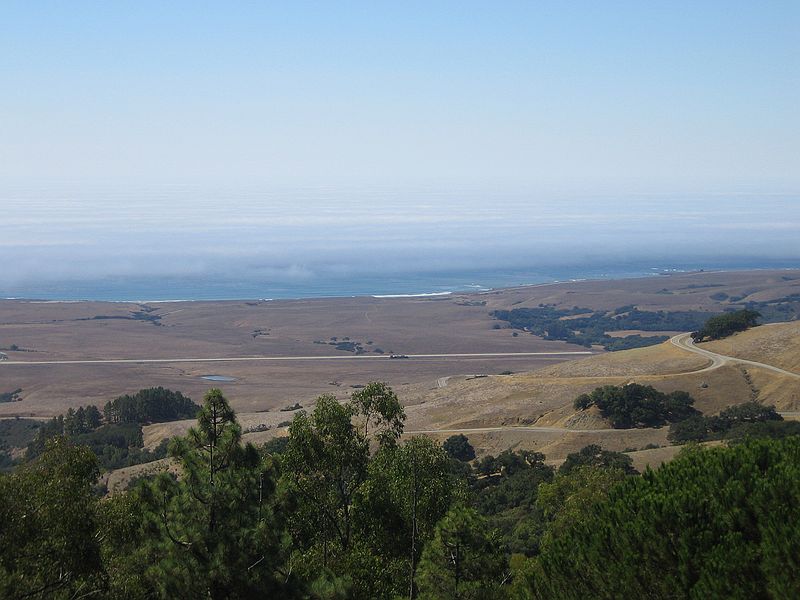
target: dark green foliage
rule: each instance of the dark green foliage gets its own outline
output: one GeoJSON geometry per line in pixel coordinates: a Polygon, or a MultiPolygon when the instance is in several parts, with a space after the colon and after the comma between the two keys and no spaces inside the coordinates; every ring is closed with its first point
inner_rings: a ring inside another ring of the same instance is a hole
{"type": "Polygon", "coordinates": [[[25,448],[28,443],[33,439],[41,424],[39,420],[21,418],[4,419],[0,420],[0,444],[4,444],[11,448],[25,448]]]}
{"type": "Polygon", "coordinates": [[[364,437],[374,436],[381,444],[394,443],[402,433],[405,419],[405,413],[395,393],[385,382],[371,382],[352,394],[349,409],[352,415],[363,423],[364,437]]]}
{"type": "Polygon", "coordinates": [[[94,405],[82,406],[77,409],[69,408],[66,414],[52,419],[39,427],[36,437],[27,444],[26,459],[31,460],[42,452],[48,439],[65,434],[73,443],[85,445],[91,448],[103,469],[110,470],[156,460],[166,456],[166,450],[164,446],[151,451],[142,449],[142,423],[158,422],[185,418],[196,415],[199,407],[181,394],[160,387],[142,390],[133,396],[123,396],[107,403],[104,408],[105,424],[98,408],[94,405]]]}
{"type": "MultiPolygon", "coordinates": [[[[145,505],[136,491],[115,495],[100,502],[97,511],[100,530],[100,550],[108,581],[108,589],[105,596],[111,600],[143,600],[157,597],[158,584],[145,578],[147,571],[161,559],[143,526],[145,522],[145,505]]],[[[139,478],[136,482],[132,481],[129,489],[134,489],[145,483],[145,478],[139,478]]]]}
{"type": "Polygon", "coordinates": [[[321,396],[317,400],[315,409],[310,416],[304,410],[296,414],[289,429],[289,443],[282,459],[282,467],[289,488],[296,501],[289,523],[291,533],[300,554],[298,561],[309,569],[302,574],[308,578],[319,574],[319,567],[330,568],[339,573],[345,571],[353,535],[353,516],[355,496],[366,480],[369,460],[369,442],[351,421],[352,413],[351,407],[340,404],[333,396],[321,396]]]}
{"type": "Polygon", "coordinates": [[[107,403],[104,407],[104,418],[109,423],[137,423],[141,424],[172,421],[193,418],[197,415],[199,408],[193,401],[180,393],[160,387],[139,390],[135,395],[127,395],[119,397],[107,403]]]}
{"type": "Polygon", "coordinates": [[[499,538],[490,528],[486,520],[474,510],[455,506],[437,526],[432,540],[425,548],[418,572],[419,598],[425,600],[496,599],[501,594],[507,568],[506,561],[499,538]]]}
{"type": "Polygon", "coordinates": [[[738,311],[726,313],[709,318],[700,330],[692,333],[692,337],[695,342],[701,342],[707,339],[714,340],[723,338],[731,335],[734,333],[746,330],[757,325],[761,314],[754,310],[744,309],[738,311]]]}
{"type": "Polygon", "coordinates": [[[458,460],[467,462],[473,460],[475,457],[475,451],[473,447],[466,436],[462,434],[458,434],[450,437],[443,443],[443,448],[451,458],[458,460]]]}
{"type": "MultiPolygon", "coordinates": [[[[434,457],[427,455],[418,443],[398,447],[397,442],[403,429],[404,413],[392,389],[382,383],[371,383],[355,393],[348,404],[340,404],[333,396],[320,396],[312,414],[297,412],[289,429],[289,443],[281,459],[285,485],[292,498],[289,530],[294,541],[293,563],[298,573],[327,595],[337,590],[347,598],[388,598],[407,589],[410,573],[412,528],[408,526],[408,485],[417,490],[419,516],[415,522],[420,523],[424,493],[412,484],[414,472],[420,485],[429,476],[442,475],[436,480],[445,486],[449,480],[446,455],[438,448],[442,467],[436,467],[434,457]],[[378,442],[376,458],[370,460],[370,438],[378,442]],[[404,457],[419,462],[420,469],[403,462],[404,457]],[[422,473],[422,465],[427,465],[429,473],[422,473]]],[[[449,495],[441,493],[435,496],[445,502],[449,495]]]]}
{"type": "Polygon", "coordinates": [[[639,478],[629,478],[611,490],[607,500],[597,505],[588,518],[566,528],[545,547],[529,577],[532,597],[565,599],[602,598],[794,598],[800,596],[800,578],[797,561],[800,554],[800,520],[795,509],[800,501],[800,437],[777,440],[760,440],[740,444],[732,448],[696,449],[639,478]]]}
{"type": "Polygon", "coordinates": [[[17,461],[13,459],[8,446],[4,442],[0,441],[0,472],[8,470],[12,468],[16,465],[17,461]]]}
{"type": "Polygon", "coordinates": [[[81,406],[77,410],[70,408],[64,416],[63,427],[63,433],[68,436],[76,436],[82,434],[88,433],[100,426],[101,417],[99,411],[96,406],[90,405],[86,407],[81,406]]]}
{"type": "Polygon", "coordinates": [[[722,420],[733,423],[749,423],[769,421],[777,421],[782,420],[781,416],[776,410],[774,406],[768,405],[764,405],[758,402],[752,401],[741,404],[732,406],[720,412],[719,416],[722,420]]]}
{"type": "Polygon", "coordinates": [[[673,443],[680,444],[692,441],[703,441],[720,437],[725,430],[725,424],[717,417],[710,417],[702,415],[696,415],[670,425],[670,429],[668,435],[668,439],[673,443]]]}
{"type": "Polygon", "coordinates": [[[660,426],[668,422],[674,422],[683,420],[698,413],[693,407],[694,399],[685,391],[676,391],[666,394],[651,387],[633,383],[622,386],[609,385],[597,388],[589,394],[583,394],[574,401],[575,410],[584,410],[592,406],[597,406],[604,417],[608,418],[614,428],[653,427],[660,426]]]}
{"type": "Polygon", "coordinates": [[[103,590],[103,576],[95,515],[96,499],[91,490],[98,474],[95,458],[87,449],[68,445],[62,437],[50,441],[38,459],[20,467],[12,474],[0,476],[0,598],[73,598],[93,596],[103,590]]]}
{"type": "Polygon", "coordinates": [[[54,437],[64,435],[64,415],[59,415],[58,417],[54,417],[49,421],[43,422],[37,430],[36,435],[27,445],[26,454],[26,459],[30,460],[37,457],[44,451],[47,441],[54,437]]]}
{"type": "MultiPolygon", "coordinates": [[[[704,311],[642,311],[631,305],[620,307],[609,313],[592,311],[585,308],[559,309],[552,306],[541,305],[535,308],[521,308],[495,311],[491,313],[494,318],[508,322],[513,329],[525,330],[546,338],[565,341],[586,346],[601,345],[607,350],[622,350],[656,344],[665,340],[665,336],[644,337],[637,335],[615,338],[608,336],[606,332],[624,330],[663,331],[699,331],[710,318],[717,317],[716,313],[704,311]]],[[[800,295],[794,294],[786,297],[764,302],[749,302],[744,304],[745,322],[756,323],[751,317],[757,312],[763,315],[764,322],[790,321],[800,317],[800,295]]],[[[730,324],[728,314],[721,315],[723,327],[719,330],[724,331],[730,324]]],[[[738,302],[741,298],[725,298],[729,303],[738,302]]],[[[742,317],[733,317],[734,323],[742,317]]]]}
{"type": "Polygon", "coordinates": [[[642,336],[638,334],[622,337],[612,337],[608,340],[602,342],[604,349],[610,351],[618,351],[650,346],[662,343],[668,340],[670,336],[642,336]]]}
{"type": "Polygon", "coordinates": [[[89,430],[98,428],[101,424],[102,417],[100,411],[96,406],[92,405],[88,405],[85,409],[84,417],[84,421],[89,430]]]}
{"type": "Polygon", "coordinates": [[[595,504],[604,500],[610,490],[629,475],[625,470],[608,466],[594,466],[585,464],[558,473],[551,482],[544,482],[539,486],[536,503],[536,508],[541,514],[543,534],[540,545],[545,546],[559,537],[561,533],[576,523],[590,519],[595,504]]]}
{"type": "Polygon", "coordinates": [[[70,438],[73,443],[86,445],[91,448],[98,458],[100,466],[107,471],[133,465],[155,461],[166,457],[169,440],[163,440],[153,451],[142,448],[142,433],[141,426],[130,424],[119,424],[117,425],[106,425],[91,433],[70,438]]]}
{"type": "Polygon", "coordinates": [[[660,331],[664,330],[687,331],[699,328],[713,313],[697,311],[641,311],[632,306],[621,307],[611,313],[595,312],[585,308],[560,309],[550,306],[540,306],[535,308],[519,308],[508,310],[498,310],[491,313],[494,318],[508,322],[512,328],[526,330],[550,340],[560,340],[586,346],[598,344],[609,350],[621,350],[652,345],[666,341],[666,336],[644,337],[640,335],[627,336],[623,338],[613,338],[605,332],[623,330],[660,331]],[[570,320],[561,320],[568,316],[570,320]]]}
{"type": "Polygon", "coordinates": [[[734,424],[725,434],[724,439],[728,440],[731,445],[748,439],[763,438],[772,438],[776,439],[789,436],[800,435],[800,422],[794,421],[765,421],[734,424]]]}
{"type": "Polygon", "coordinates": [[[539,484],[552,480],[554,469],[544,463],[544,454],[528,451],[505,451],[496,457],[487,456],[478,461],[474,468],[476,476],[472,478],[472,488],[475,508],[489,519],[490,525],[499,531],[508,551],[529,554],[537,552],[543,524],[541,516],[535,507],[539,484]]]}
{"type": "Polygon", "coordinates": [[[114,425],[105,425],[92,432],[75,435],[70,436],[71,441],[76,444],[80,444],[88,446],[93,449],[107,445],[110,445],[118,448],[141,447],[143,443],[142,429],[139,425],[131,424],[118,424],[114,425]]]}
{"type": "Polygon", "coordinates": [[[147,569],[144,578],[153,584],[159,596],[171,598],[246,598],[279,594],[287,598],[286,579],[277,573],[284,559],[281,555],[282,541],[273,510],[275,475],[269,459],[261,456],[254,446],[241,444],[241,430],[229,405],[219,390],[213,389],[207,393],[198,417],[198,426],[190,430],[186,438],[175,439],[169,451],[181,466],[182,476],[177,480],[165,473],[142,485],[137,491],[143,503],[146,543],[161,560],[147,569]]]}
{"type": "Polygon", "coordinates": [[[359,342],[349,341],[344,341],[336,343],[334,346],[338,350],[361,354],[365,352],[362,346],[359,342]]]}
{"type": "Polygon", "coordinates": [[[535,501],[536,489],[541,481],[549,481],[553,475],[553,468],[544,463],[545,455],[531,451],[522,451],[514,452],[507,450],[496,457],[490,455],[482,458],[474,467],[478,476],[472,484],[476,494],[475,503],[480,512],[486,515],[495,515],[507,510],[519,507],[530,508],[535,501]]]}
{"type": "Polygon", "coordinates": [[[166,457],[166,444],[164,443],[152,451],[142,449],[142,430],[141,425],[130,423],[105,424],[93,429],[88,427],[87,423],[99,423],[99,412],[93,405],[85,408],[81,407],[77,410],[70,409],[66,416],[60,416],[42,424],[38,429],[35,438],[27,444],[26,459],[31,460],[43,451],[48,440],[56,436],[65,435],[71,443],[87,446],[97,457],[101,468],[108,470],[154,461],[166,457]]]}
{"type": "Polygon", "coordinates": [[[760,437],[773,435],[777,437],[788,435],[800,427],[800,423],[775,423],[784,421],[782,417],[776,410],[774,406],[767,406],[755,401],[752,401],[733,406],[723,411],[717,416],[706,416],[696,415],[671,425],[668,439],[674,443],[682,444],[691,441],[704,441],[725,438],[760,437]]]}
{"type": "Polygon", "coordinates": [[[162,446],[152,451],[142,449],[142,423],[159,422],[194,417],[200,408],[180,393],[159,387],[141,390],[133,396],[123,396],[107,403],[104,408],[105,424],[98,408],[94,405],[82,406],[77,409],[70,408],[65,415],[58,416],[40,426],[34,439],[27,444],[26,459],[33,459],[42,452],[48,439],[65,434],[72,442],[89,446],[98,458],[102,468],[109,470],[156,460],[166,456],[166,447],[162,446]]]}
{"type": "Polygon", "coordinates": [[[317,594],[326,597],[365,598],[388,598],[407,593],[424,541],[429,538],[436,522],[446,511],[457,494],[458,484],[446,453],[428,438],[415,438],[400,446],[397,442],[403,429],[404,414],[393,391],[385,384],[373,383],[356,392],[349,403],[341,404],[332,396],[319,397],[312,415],[297,413],[290,427],[288,446],[280,458],[287,492],[292,499],[289,527],[294,543],[293,564],[300,575],[311,582],[317,594]],[[376,454],[370,459],[370,438],[377,443],[376,454]]]}
{"type": "Polygon", "coordinates": [[[750,310],[758,311],[761,315],[761,319],[763,323],[782,322],[796,320],[800,317],[800,294],[791,294],[785,297],[765,302],[748,302],[744,304],[744,307],[750,310]]]}
{"type": "Polygon", "coordinates": [[[361,545],[366,545],[379,560],[381,567],[365,578],[372,583],[368,586],[357,582],[363,597],[389,597],[412,592],[412,583],[423,549],[433,536],[436,525],[445,515],[454,502],[463,500],[465,490],[450,467],[450,459],[439,444],[426,437],[413,437],[406,444],[383,446],[370,462],[368,478],[360,492],[355,512],[355,520],[361,545]]]}
{"type": "Polygon", "coordinates": [[[161,321],[161,315],[153,314],[157,309],[149,306],[141,305],[139,311],[130,311],[129,315],[97,315],[90,318],[77,319],[80,320],[86,321],[93,320],[127,320],[148,322],[156,326],[162,326],[161,321]]]}
{"type": "Polygon", "coordinates": [[[262,447],[263,451],[269,454],[275,455],[279,455],[283,454],[286,450],[288,446],[289,438],[287,437],[275,437],[265,443],[262,447]]]}
{"type": "Polygon", "coordinates": [[[23,389],[19,388],[10,392],[6,392],[0,393],[0,403],[11,402],[15,402],[19,400],[19,396],[23,389]]]}
{"type": "MultiPolygon", "coordinates": [[[[287,437],[273,439],[260,449],[241,443],[242,431],[219,389],[208,393],[195,429],[169,446],[176,469],[140,477],[127,491],[98,502],[94,492],[98,461],[120,465],[142,451],[139,423],[114,423],[86,429],[98,416],[85,407],[39,426],[49,435],[34,439],[37,457],[0,478],[0,597],[141,599],[166,598],[292,598],[360,600],[410,598],[784,598],[799,596],[800,521],[795,514],[800,495],[800,423],[782,421],[774,408],[754,403],[731,407],[714,417],[691,416],[676,424],[691,436],[712,434],[731,441],[732,449],[688,450],[662,469],[635,478],[631,457],[593,445],[569,455],[557,474],[536,451],[507,451],[469,463],[453,459],[442,445],[425,436],[402,441],[404,413],[393,391],[384,384],[368,384],[344,404],[329,395],[318,398],[313,413],[297,412],[287,437]],[[785,438],[754,442],[753,437],[785,438]],[[72,436],[63,436],[68,421],[72,436]]],[[[687,395],[676,395],[667,409],[672,414],[692,405],[687,395]]],[[[469,444],[465,436],[452,436],[448,449],[458,455],[469,444]]],[[[166,441],[152,455],[165,453],[166,441]]]]}
{"type": "Polygon", "coordinates": [[[617,469],[629,475],[638,474],[632,465],[632,459],[628,456],[622,453],[604,450],[598,445],[592,444],[586,446],[576,453],[569,454],[564,462],[559,469],[559,474],[568,474],[577,468],[586,466],[617,469]]]}

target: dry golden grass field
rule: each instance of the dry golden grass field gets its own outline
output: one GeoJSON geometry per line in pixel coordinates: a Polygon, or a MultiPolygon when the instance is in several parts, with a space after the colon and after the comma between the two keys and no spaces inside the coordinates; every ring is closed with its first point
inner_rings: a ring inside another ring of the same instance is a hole
{"type": "MultiPolygon", "coordinates": [[[[708,371],[710,360],[667,342],[657,346],[614,353],[529,355],[511,353],[586,352],[585,348],[521,333],[515,337],[490,316],[491,310],[548,305],[606,310],[633,304],[644,310],[721,310],[724,304],[710,297],[720,293],[765,301],[800,292],[800,271],[757,271],[749,272],[680,274],[632,280],[561,283],[470,294],[423,298],[352,298],[282,301],[193,302],[153,304],[0,302],[0,347],[16,346],[27,351],[7,352],[10,360],[0,362],[0,392],[22,388],[21,401],[0,404],[0,416],[50,417],[78,404],[102,404],[115,396],[158,385],[180,390],[198,400],[209,387],[222,387],[246,428],[266,423],[272,430],[246,436],[259,442],[284,432],[278,425],[290,419],[292,413],[278,410],[297,401],[307,408],[320,393],[332,393],[343,400],[360,384],[379,379],[393,385],[407,408],[409,435],[419,431],[443,439],[463,429],[481,454],[509,448],[538,449],[555,461],[591,442],[609,449],[631,451],[638,465],[656,464],[672,456],[676,449],[639,450],[649,444],[666,446],[667,428],[615,431],[595,412],[576,414],[571,405],[576,396],[602,384],[647,383],[665,391],[683,389],[693,394],[701,411],[712,413],[755,396],[786,411],[797,410],[800,379],[734,361],[708,371]],[[108,360],[164,360],[168,362],[147,362],[19,365],[20,362],[108,360]],[[328,343],[333,339],[360,343],[369,358],[359,358],[328,343]],[[391,359],[389,353],[438,355],[510,353],[505,356],[444,356],[391,359]],[[212,362],[208,359],[274,357],[282,360],[212,362]],[[200,378],[209,374],[229,376],[236,381],[213,383],[200,378]]],[[[779,366],[790,371],[800,371],[800,326],[797,322],[761,327],[703,347],[718,353],[779,366]]],[[[145,444],[151,448],[164,438],[187,430],[189,421],[145,427],[145,444]]]]}
{"type": "MultiPolygon", "coordinates": [[[[610,450],[640,449],[649,444],[666,445],[667,428],[651,429],[615,430],[594,410],[576,412],[571,405],[577,396],[602,385],[634,382],[653,386],[662,391],[686,390],[695,398],[697,408],[706,414],[714,414],[731,405],[754,399],[777,406],[779,410],[793,412],[800,397],[800,377],[794,378],[755,366],[730,363],[708,370],[711,361],[666,342],[656,346],[594,356],[521,374],[472,379],[462,377],[449,379],[447,388],[433,390],[409,389],[405,396],[408,403],[408,431],[448,430],[444,437],[462,428],[479,451],[494,453],[507,447],[542,450],[551,459],[557,460],[589,443],[597,443],[610,450]]],[[[795,322],[756,328],[749,335],[784,337],[786,330],[797,331],[795,322]]],[[[663,458],[663,453],[653,453],[654,460],[663,458]]]]}

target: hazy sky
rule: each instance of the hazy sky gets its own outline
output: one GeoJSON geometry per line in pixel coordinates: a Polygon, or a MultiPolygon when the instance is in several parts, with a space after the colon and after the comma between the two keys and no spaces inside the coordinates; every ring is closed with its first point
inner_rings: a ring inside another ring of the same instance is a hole
{"type": "Polygon", "coordinates": [[[233,297],[438,290],[447,285],[522,283],[525,279],[650,272],[654,268],[794,266],[800,248],[800,2],[671,1],[503,2],[178,2],[48,2],[0,2],[0,296],[55,297],[233,297]],[[192,278],[197,288],[170,287],[169,278],[192,278]]]}
{"type": "Polygon", "coordinates": [[[461,183],[494,181],[553,189],[588,186],[631,187],[652,191],[762,190],[797,191],[800,178],[800,2],[737,1],[445,2],[58,2],[4,1],[0,7],[0,179],[34,179],[328,183],[457,181],[461,183]]]}

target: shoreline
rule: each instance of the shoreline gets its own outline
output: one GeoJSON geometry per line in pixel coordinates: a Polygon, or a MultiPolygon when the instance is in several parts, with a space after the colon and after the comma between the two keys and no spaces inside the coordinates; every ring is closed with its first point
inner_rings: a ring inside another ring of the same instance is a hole
{"type": "MultiPolygon", "coordinates": [[[[382,299],[444,298],[459,295],[476,295],[487,294],[505,290],[525,289],[551,285],[601,281],[616,281],[642,279],[647,279],[658,276],[696,273],[711,273],[716,271],[696,270],[670,270],[664,269],[657,272],[625,276],[608,276],[554,279],[538,282],[494,286],[470,284],[455,286],[463,289],[410,292],[389,292],[385,293],[369,292],[355,294],[307,295],[265,298],[247,296],[220,298],[124,299],[101,299],[85,298],[75,299],[16,296],[0,297],[0,302],[19,302],[33,304],[69,304],[92,303],[125,304],[157,304],[206,302],[210,303],[243,302],[258,302],[347,299],[367,298],[382,299]]],[[[768,268],[761,269],[730,269],[731,272],[741,271],[776,270],[768,268]]]]}
{"type": "Polygon", "coordinates": [[[799,267],[774,267],[682,270],[665,268],[649,273],[625,276],[608,276],[555,279],[541,282],[496,286],[486,286],[471,284],[460,286],[470,288],[441,291],[426,291],[407,293],[373,293],[318,295],[308,295],[262,298],[248,296],[221,298],[125,299],[95,299],[91,298],[71,299],[45,298],[14,296],[0,298],[0,302],[17,302],[31,304],[78,304],[87,303],[132,304],[222,303],[239,302],[260,302],[326,300],[371,298],[381,300],[428,298],[434,299],[458,296],[483,295],[510,290],[532,289],[545,286],[587,283],[650,279],[654,277],[685,276],[722,273],[738,273],[776,271],[800,271],[799,267]]]}

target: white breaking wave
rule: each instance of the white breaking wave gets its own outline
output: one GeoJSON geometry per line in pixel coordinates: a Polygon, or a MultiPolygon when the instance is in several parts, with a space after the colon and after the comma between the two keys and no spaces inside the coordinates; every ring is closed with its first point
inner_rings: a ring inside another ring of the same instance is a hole
{"type": "Polygon", "coordinates": [[[372,297],[377,298],[404,298],[419,297],[442,296],[451,295],[453,292],[447,291],[445,292],[417,293],[418,294],[396,294],[376,295],[372,295],[372,297]]]}

